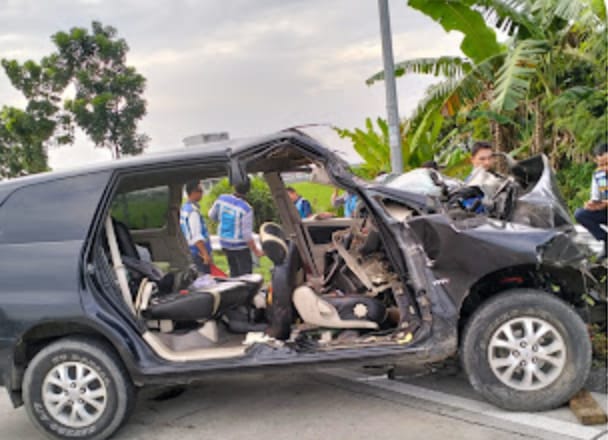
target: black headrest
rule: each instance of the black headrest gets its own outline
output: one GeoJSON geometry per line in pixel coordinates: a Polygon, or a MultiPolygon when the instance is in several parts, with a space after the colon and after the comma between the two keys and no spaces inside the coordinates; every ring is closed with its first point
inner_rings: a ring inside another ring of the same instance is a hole
{"type": "Polygon", "coordinates": [[[272,235],[284,241],[287,241],[287,238],[281,226],[275,223],[271,222],[266,222],[260,228],[263,233],[272,235]]]}
{"type": "Polygon", "coordinates": [[[136,248],[130,232],[127,226],[123,223],[118,220],[112,219],[115,233],[118,244],[119,250],[121,255],[126,256],[137,259],[140,259],[139,255],[136,248]]]}
{"type": "Polygon", "coordinates": [[[269,222],[263,224],[260,229],[260,239],[263,251],[268,258],[272,261],[275,266],[283,264],[287,256],[288,250],[284,232],[280,226],[274,223],[269,222]]]}

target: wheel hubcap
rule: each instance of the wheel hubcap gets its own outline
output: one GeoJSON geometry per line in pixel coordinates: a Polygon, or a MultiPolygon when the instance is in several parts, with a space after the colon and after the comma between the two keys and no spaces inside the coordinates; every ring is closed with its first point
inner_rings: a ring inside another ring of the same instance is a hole
{"type": "Polygon", "coordinates": [[[96,422],[102,415],[107,405],[107,391],[102,379],[96,371],[85,364],[78,362],[65,362],[56,366],[48,372],[43,382],[42,389],[42,398],[45,408],[53,418],[64,425],[74,428],[78,428],[88,426],[96,422]]]}
{"type": "Polygon", "coordinates": [[[508,321],[500,326],[491,337],[488,349],[488,361],[493,372],[500,381],[506,385],[517,390],[530,391],[542,389],[553,383],[559,376],[565,367],[567,355],[566,346],[562,337],[553,325],[542,319],[534,317],[520,317],[508,321]]]}

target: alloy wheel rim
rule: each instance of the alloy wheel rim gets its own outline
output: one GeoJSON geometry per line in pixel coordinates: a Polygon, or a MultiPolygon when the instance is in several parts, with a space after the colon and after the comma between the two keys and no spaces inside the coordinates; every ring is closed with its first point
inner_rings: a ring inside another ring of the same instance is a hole
{"type": "Polygon", "coordinates": [[[47,373],[42,386],[42,399],[47,412],[57,421],[66,426],[73,428],[80,428],[92,425],[102,416],[107,406],[108,399],[106,386],[97,371],[82,362],[64,362],[57,365],[47,373]]]}
{"type": "Polygon", "coordinates": [[[526,391],[533,391],[542,389],[547,387],[557,380],[566,365],[567,351],[563,338],[556,328],[548,322],[540,318],[527,316],[512,319],[501,325],[492,335],[488,347],[488,362],[495,376],[504,384],[517,390],[526,391]]]}

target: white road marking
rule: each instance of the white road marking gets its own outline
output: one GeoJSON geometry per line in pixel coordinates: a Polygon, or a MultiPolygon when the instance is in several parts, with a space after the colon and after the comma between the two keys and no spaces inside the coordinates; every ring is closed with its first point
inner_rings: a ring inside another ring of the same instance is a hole
{"type": "Polygon", "coordinates": [[[357,382],[363,382],[370,386],[414,397],[420,399],[464,410],[484,416],[491,417],[534,428],[540,428],[547,431],[580,439],[587,440],[599,435],[606,430],[607,426],[603,425],[596,427],[585,426],[544,416],[537,413],[513,412],[501,410],[491,404],[413,385],[394,380],[390,380],[383,376],[369,376],[348,370],[332,370],[324,371],[330,375],[357,382]]]}

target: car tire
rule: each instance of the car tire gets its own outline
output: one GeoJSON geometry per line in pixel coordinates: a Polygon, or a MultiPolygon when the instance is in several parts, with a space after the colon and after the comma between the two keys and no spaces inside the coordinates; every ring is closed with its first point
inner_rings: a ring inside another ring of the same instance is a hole
{"type": "Polygon", "coordinates": [[[513,289],[500,294],[488,300],[476,310],[464,329],[460,353],[461,362],[473,388],[490,402],[504,409],[518,411],[540,411],[552,409],[565,403],[583,387],[591,366],[591,345],[585,324],[571,306],[553,295],[535,289],[513,289]]]}
{"type": "Polygon", "coordinates": [[[70,439],[103,440],[109,437],[125,423],[134,407],[135,399],[135,389],[122,363],[107,345],[95,340],[76,338],[66,338],[54,342],[37,353],[27,367],[23,381],[23,396],[25,407],[32,422],[40,431],[53,438],[60,439],[70,439]]]}

